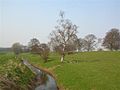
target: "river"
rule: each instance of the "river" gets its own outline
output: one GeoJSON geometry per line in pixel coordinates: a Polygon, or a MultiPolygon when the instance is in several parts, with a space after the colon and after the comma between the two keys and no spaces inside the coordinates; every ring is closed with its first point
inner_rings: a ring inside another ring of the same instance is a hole
{"type": "Polygon", "coordinates": [[[34,73],[36,77],[35,77],[37,80],[36,84],[38,85],[33,89],[36,90],[59,90],[57,86],[57,84],[53,76],[48,73],[47,73],[40,69],[29,63],[28,60],[22,59],[23,64],[26,66],[34,73]]]}

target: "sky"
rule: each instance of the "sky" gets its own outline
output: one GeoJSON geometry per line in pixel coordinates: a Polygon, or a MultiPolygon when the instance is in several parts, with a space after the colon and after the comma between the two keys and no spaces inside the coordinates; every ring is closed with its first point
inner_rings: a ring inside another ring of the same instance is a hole
{"type": "Polygon", "coordinates": [[[65,12],[65,18],[69,19],[73,22],[72,23],[77,25],[78,27],[78,32],[77,36],[82,38],[87,35],[90,34],[94,34],[99,38],[103,38],[108,31],[112,28],[116,28],[120,29],[120,0],[0,0],[0,47],[11,47],[13,43],[18,42],[19,42],[24,45],[27,45],[31,38],[37,38],[42,43],[46,43],[50,40],[49,38],[49,34],[54,30],[56,30],[54,28],[57,24],[57,19],[59,19],[59,13],[61,10],[65,12]]]}

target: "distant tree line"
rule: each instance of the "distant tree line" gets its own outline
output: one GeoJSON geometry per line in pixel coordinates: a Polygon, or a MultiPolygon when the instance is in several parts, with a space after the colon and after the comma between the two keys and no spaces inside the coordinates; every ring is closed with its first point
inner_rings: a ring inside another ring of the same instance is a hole
{"type": "Polygon", "coordinates": [[[27,46],[24,46],[19,43],[14,43],[12,47],[13,50],[16,55],[17,55],[22,52],[30,52],[34,54],[37,54],[41,56],[46,63],[49,55],[49,54],[50,51],[54,52],[58,52],[60,54],[61,58],[61,62],[63,62],[66,54],[71,54],[77,52],[86,51],[90,52],[89,51],[99,50],[100,51],[106,49],[113,51],[114,50],[120,50],[120,30],[115,28],[113,28],[109,31],[106,34],[104,38],[98,38],[93,34],[89,34],[84,37],[85,38],[80,38],[77,36],[78,30],[77,32],[78,26],[74,24],[70,21],[71,20],[65,18],[64,14],[65,13],[61,11],[60,14],[60,19],[57,20],[57,24],[58,23],[55,27],[55,30],[51,32],[49,38],[50,36],[50,41],[46,44],[44,43],[40,43],[38,39],[35,38],[31,39],[27,46]],[[103,47],[105,48],[102,48],[103,47]]]}
{"type": "Polygon", "coordinates": [[[4,53],[5,52],[11,52],[12,51],[11,47],[6,48],[0,47],[0,52],[4,53]]]}
{"type": "Polygon", "coordinates": [[[43,43],[40,44],[39,40],[35,38],[31,39],[27,46],[24,46],[19,43],[18,42],[13,44],[12,47],[12,49],[16,56],[17,56],[21,53],[24,52],[22,53],[29,52],[33,54],[37,54],[41,56],[41,58],[45,61],[43,62],[47,62],[48,56],[49,56],[49,52],[50,50],[47,44],[43,43]]]}

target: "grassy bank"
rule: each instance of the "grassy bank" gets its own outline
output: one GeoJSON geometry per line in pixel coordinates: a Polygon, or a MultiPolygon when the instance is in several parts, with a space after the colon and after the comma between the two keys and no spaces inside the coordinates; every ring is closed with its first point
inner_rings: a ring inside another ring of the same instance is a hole
{"type": "MultiPolygon", "coordinates": [[[[43,63],[43,60],[39,57],[41,56],[35,55],[30,54],[28,53],[19,55],[21,56],[29,60],[30,60],[31,63],[39,67],[46,68],[52,70],[57,79],[58,84],[66,89],[71,90],[120,90],[120,52],[81,52],[83,53],[78,53],[70,55],[68,55],[65,57],[65,61],[64,63],[60,63],[60,58],[58,54],[53,53],[51,54],[47,63],[43,63]]],[[[4,70],[5,68],[3,69],[3,64],[8,63],[9,63],[9,60],[13,60],[13,57],[14,55],[10,53],[11,54],[5,54],[7,55],[0,54],[0,69],[1,67],[0,73],[5,73],[1,70],[4,70]]],[[[24,76],[25,79],[28,76],[24,76]]],[[[17,61],[15,60],[14,60],[15,62],[17,61]]]]}

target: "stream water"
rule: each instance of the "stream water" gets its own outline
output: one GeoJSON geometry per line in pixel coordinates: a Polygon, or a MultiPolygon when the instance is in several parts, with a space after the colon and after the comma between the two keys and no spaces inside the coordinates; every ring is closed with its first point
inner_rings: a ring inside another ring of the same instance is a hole
{"type": "Polygon", "coordinates": [[[53,77],[52,75],[51,77],[51,75],[47,73],[42,70],[41,70],[38,68],[29,63],[28,61],[23,59],[22,61],[24,65],[26,65],[36,76],[36,77],[39,81],[40,83],[42,80],[42,83],[37,85],[34,90],[58,90],[56,81],[55,80],[53,77]],[[44,81],[43,82],[43,80],[44,80],[44,81]]]}

